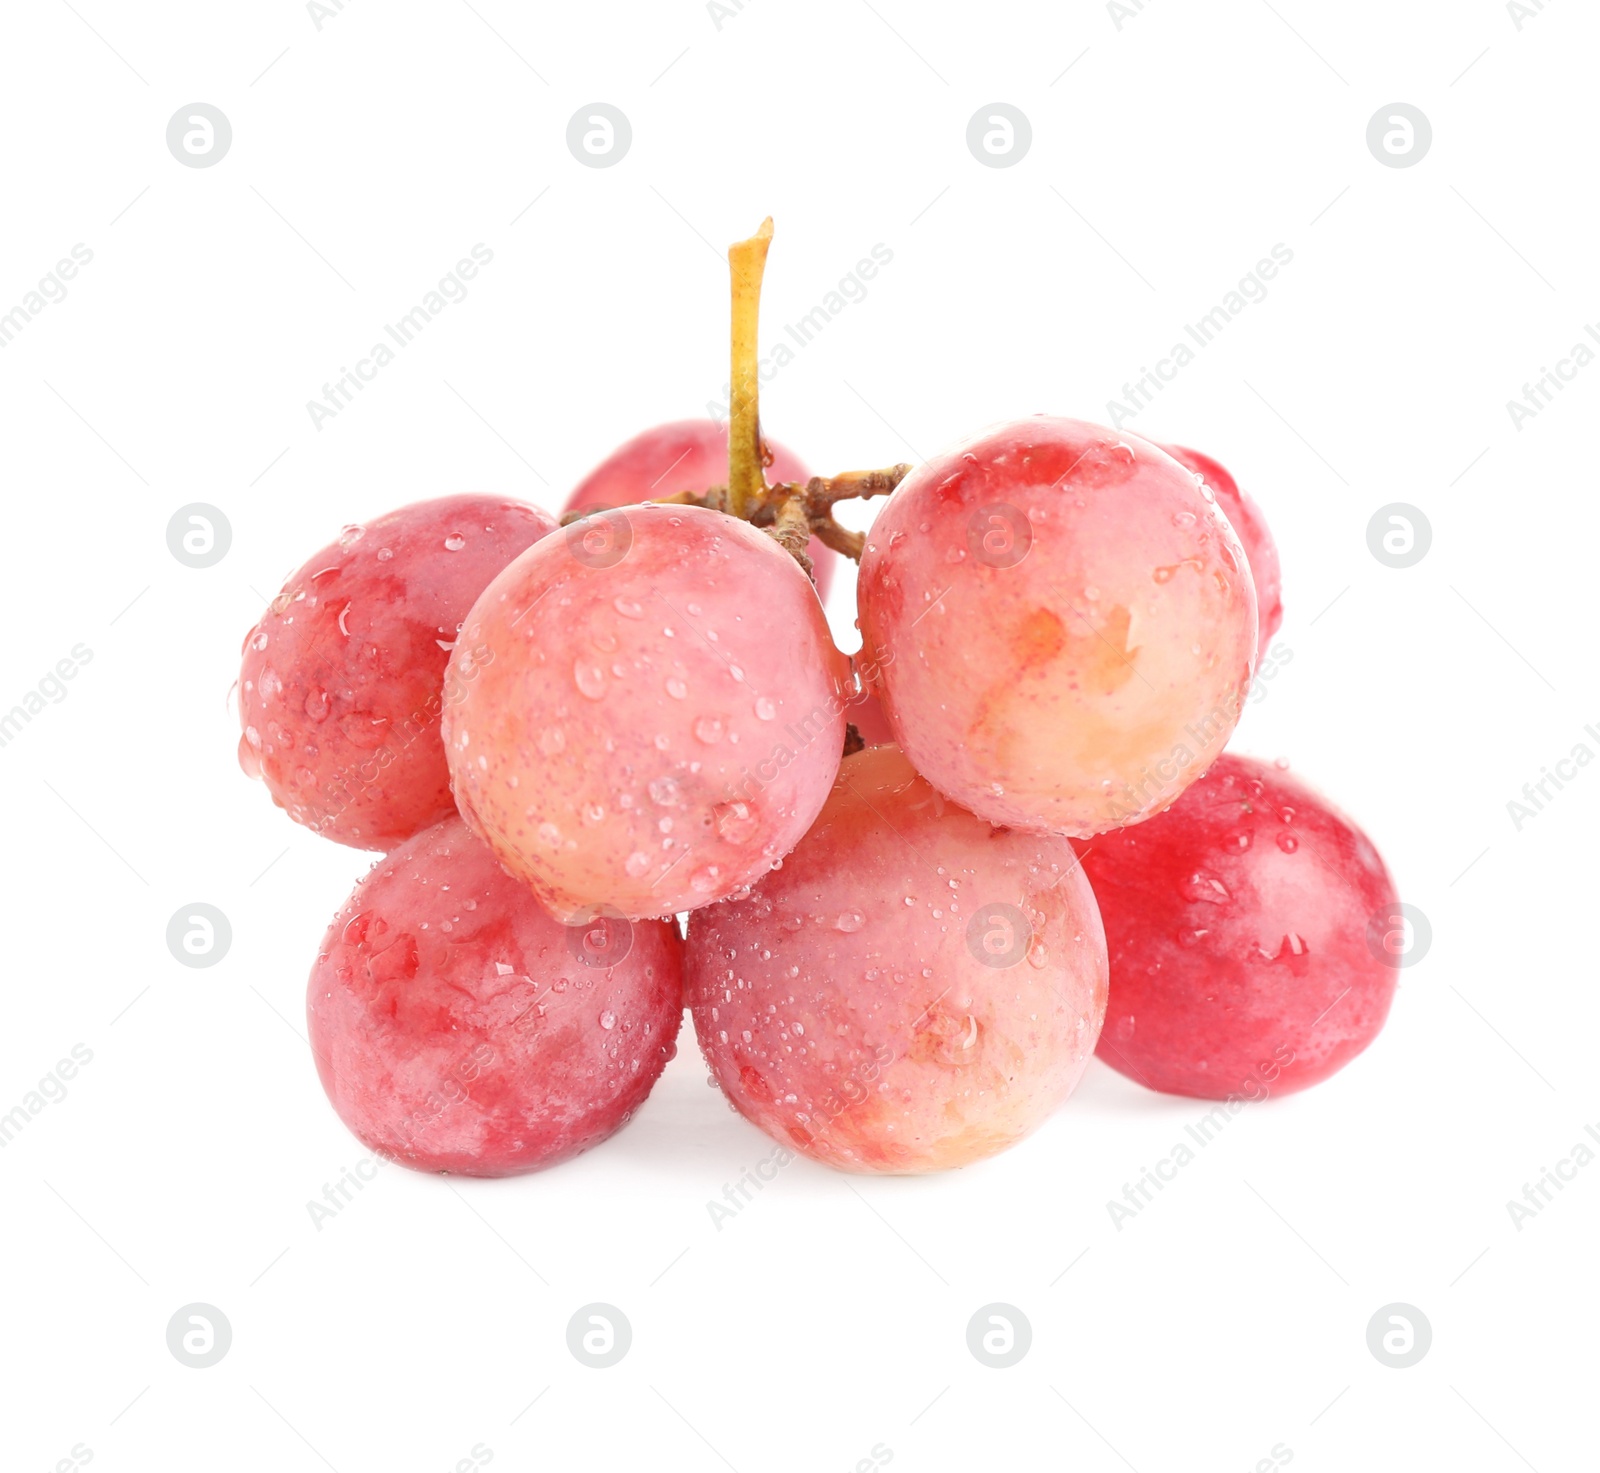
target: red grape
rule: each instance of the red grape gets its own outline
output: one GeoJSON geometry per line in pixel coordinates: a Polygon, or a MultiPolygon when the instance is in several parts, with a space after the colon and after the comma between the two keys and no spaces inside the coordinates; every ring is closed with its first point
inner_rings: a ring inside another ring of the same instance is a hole
{"type": "Polygon", "coordinates": [[[1289,1092],[1320,1082],[1350,1061],[1373,1040],[1386,1018],[1397,978],[1396,966],[1369,928],[1397,906],[1395,889],[1381,858],[1365,834],[1311,789],[1270,765],[1226,754],[1163,815],[1079,845],[1104,921],[1110,959],[1111,998],[1098,1052],[1112,1067],[1157,1090],[1211,1099],[1289,1092]]]}
{"type": "Polygon", "coordinates": [[[552,918],[455,817],[403,843],[360,882],[328,931],[309,981],[307,1009],[310,1037],[322,1084],[341,1119],[371,1150],[418,1169],[495,1177],[531,1171],[573,1156],[614,1134],[644,1100],[674,1051],[682,1014],[682,949],[674,923],[605,921],[571,929],[552,918]]]}
{"type": "Polygon", "coordinates": [[[1282,624],[1283,614],[1280,560],[1274,540],[1258,505],[1240,489],[1232,475],[1216,460],[1200,452],[1174,445],[1159,447],[1207,482],[1244,547],[1257,595],[1259,629],[1258,638],[1258,656],[1265,654],[1268,644],[1282,624]]]}
{"type": "Polygon", "coordinates": [[[291,576],[244,643],[240,682],[241,766],[264,779],[275,802],[296,821],[333,840],[360,848],[387,849],[454,812],[445,753],[438,730],[444,670],[462,620],[489,581],[520,552],[557,527],[547,512],[497,496],[457,495],[415,503],[359,526],[352,526],[291,576]]]}
{"type": "Polygon", "coordinates": [[[864,659],[878,664],[877,685],[896,739],[918,770],[946,795],[995,823],[1086,836],[1145,818],[1169,804],[1220,752],[1238,720],[1256,649],[1257,606],[1245,554],[1208,488],[1169,456],[1142,440],[1084,423],[1041,416],[992,428],[917,468],[894,490],[869,533],[857,583],[864,659]]]}
{"type": "Polygon", "coordinates": [[[697,910],[688,920],[687,983],[697,1036],[717,1080],[741,1113],[774,1138],[834,1167],[861,1172],[917,1173],[959,1166],[1004,1150],[1035,1128],[1075,1088],[1094,1046],[1107,1000],[1104,940],[1092,895],[1066,839],[995,828],[943,799],[892,745],[847,757],[823,813],[780,869],[762,879],[747,899],[697,910]]]}
{"type": "MultiPolygon", "coordinates": [[[[699,492],[728,483],[728,426],[711,419],[673,421],[645,430],[614,450],[580,482],[568,498],[563,511],[605,509],[632,504],[686,490],[699,492]]],[[[769,482],[806,482],[812,474],[792,451],[769,439],[765,442],[772,457],[767,473],[769,482]]],[[[837,555],[814,537],[808,546],[819,596],[825,600],[832,581],[837,555]]]]}
{"type": "Polygon", "coordinates": [[[492,582],[471,612],[448,673],[443,727],[456,798],[463,814],[514,874],[528,881],[555,915],[568,916],[601,905],[635,918],[683,911],[727,897],[765,873],[795,845],[823,804],[839,764],[851,678],[847,659],[833,645],[816,592],[793,559],[763,532],[716,510],[648,504],[594,516],[531,548],[492,582]]]}

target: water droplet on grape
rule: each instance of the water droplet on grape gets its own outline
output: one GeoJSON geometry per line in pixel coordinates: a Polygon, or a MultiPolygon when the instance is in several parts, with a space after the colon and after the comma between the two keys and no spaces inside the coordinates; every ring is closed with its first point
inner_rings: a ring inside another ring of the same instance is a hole
{"type": "Polygon", "coordinates": [[[355,746],[364,750],[371,750],[381,746],[386,736],[387,719],[368,712],[352,712],[340,719],[339,726],[345,737],[355,746]]]}
{"type": "Polygon", "coordinates": [[[252,727],[249,734],[241,736],[237,751],[239,766],[246,776],[254,780],[259,780],[263,777],[260,760],[250,740],[250,735],[255,734],[252,727]]]}
{"type": "Polygon", "coordinates": [[[688,685],[679,677],[669,677],[665,683],[665,687],[668,694],[675,699],[684,699],[688,693],[688,685]]]}
{"type": "Polygon", "coordinates": [[[615,1013],[609,1010],[605,1010],[600,1014],[599,1021],[602,1028],[608,1030],[613,1029],[617,1021],[615,1013]]]}
{"type": "Polygon", "coordinates": [[[1298,933],[1290,932],[1284,935],[1279,951],[1275,960],[1283,961],[1289,958],[1306,955],[1309,950],[1307,943],[1298,933]]]}
{"type": "Polygon", "coordinates": [[[444,540],[443,544],[446,549],[453,552],[463,549],[466,544],[466,539],[459,534],[450,534],[444,540]]]}
{"type": "Polygon", "coordinates": [[[767,721],[773,720],[777,713],[777,705],[769,698],[762,696],[757,699],[754,707],[755,713],[760,720],[767,721]]]}
{"type": "Polygon", "coordinates": [[[305,713],[308,718],[319,723],[327,718],[329,710],[329,699],[327,694],[321,687],[313,686],[309,688],[303,704],[305,713]]]}
{"type": "Polygon", "coordinates": [[[860,930],[864,922],[864,917],[859,910],[853,909],[842,913],[835,919],[834,928],[839,931],[846,933],[852,933],[860,930]]]}
{"type": "Polygon", "coordinates": [[[724,734],[724,724],[720,718],[704,716],[696,720],[693,730],[697,739],[706,744],[715,744],[721,741],[724,734]]]}
{"type": "Polygon", "coordinates": [[[759,826],[759,821],[751,805],[741,800],[734,800],[716,805],[711,811],[718,834],[727,842],[736,845],[745,844],[754,836],[759,826]]]}
{"type": "Polygon", "coordinates": [[[1288,853],[1295,853],[1298,847],[1298,840],[1293,834],[1281,833],[1277,837],[1276,842],[1281,851],[1288,853]]]}
{"type": "Polygon", "coordinates": [[[1232,898],[1230,893],[1220,879],[1204,871],[1195,871],[1183,884],[1182,891],[1187,898],[1213,904],[1224,905],[1230,902],[1232,898]]]}
{"type": "Polygon", "coordinates": [[[580,658],[574,665],[574,680],[578,690],[587,698],[595,700],[601,699],[605,692],[605,673],[599,666],[580,658]]]}

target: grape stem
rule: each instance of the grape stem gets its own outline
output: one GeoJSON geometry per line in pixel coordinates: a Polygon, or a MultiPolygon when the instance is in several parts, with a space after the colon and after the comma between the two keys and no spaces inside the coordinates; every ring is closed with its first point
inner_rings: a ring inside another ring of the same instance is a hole
{"type": "MultiPolygon", "coordinates": [[[[844,528],[833,518],[832,509],[839,501],[889,495],[913,468],[904,463],[883,469],[847,472],[831,477],[814,477],[807,481],[767,485],[763,479],[759,492],[746,504],[742,519],[769,532],[809,573],[812,565],[805,549],[811,536],[859,563],[864,544],[864,534],[844,528]]],[[[685,491],[650,499],[657,504],[690,505],[734,515],[729,486],[716,486],[703,491],[685,491]]],[[[577,509],[563,514],[562,525],[570,525],[590,513],[577,509]]]]}
{"type": "MultiPolygon", "coordinates": [[[[753,236],[730,246],[728,253],[731,285],[731,360],[728,483],[702,491],[685,491],[650,499],[663,504],[692,505],[725,512],[766,530],[811,577],[813,570],[807,547],[812,538],[859,563],[864,548],[865,536],[839,525],[832,513],[838,501],[888,495],[913,468],[906,463],[879,470],[846,472],[834,477],[768,485],[764,471],[773,459],[761,436],[759,412],[759,302],[766,261],[773,234],[773,221],[769,216],[753,236]]],[[[563,526],[581,519],[587,512],[573,511],[562,516],[563,526]]]]}
{"type": "Polygon", "coordinates": [[[769,216],[752,237],[734,244],[728,250],[731,284],[731,350],[728,509],[732,515],[748,519],[748,507],[763,500],[767,491],[764,472],[766,456],[761,440],[759,416],[759,302],[766,260],[773,233],[773,221],[769,216]]]}

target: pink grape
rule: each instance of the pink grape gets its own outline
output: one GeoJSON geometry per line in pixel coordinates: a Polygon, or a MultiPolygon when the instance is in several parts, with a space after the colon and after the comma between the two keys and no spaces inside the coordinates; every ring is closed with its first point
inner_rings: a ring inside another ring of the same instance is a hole
{"type": "Polygon", "coordinates": [[[1281,626],[1283,618],[1280,559],[1275,543],[1258,504],[1240,488],[1232,475],[1216,460],[1200,452],[1174,445],[1159,447],[1206,481],[1243,545],[1256,590],[1258,606],[1258,655],[1264,655],[1271,639],[1281,626]]]}
{"type": "Polygon", "coordinates": [[[387,850],[454,811],[444,747],[438,731],[444,670],[463,618],[491,579],[520,552],[557,527],[548,512],[499,497],[468,494],[414,503],[345,532],[292,575],[244,642],[238,695],[243,733],[238,755],[246,773],[263,778],[274,801],[296,821],[341,844],[387,850]]]}
{"type": "Polygon", "coordinates": [[[1398,975],[1386,936],[1399,904],[1388,871],[1368,837],[1325,799],[1286,773],[1257,760],[1225,754],[1164,813],[1134,828],[1101,836],[1079,847],[1106,926],[1111,976],[1110,1004],[1098,1051],[1112,1067],[1158,1091],[1216,1099],[1293,1092],[1328,1078],[1369,1045],[1386,1020],[1398,975]]]}
{"type": "Polygon", "coordinates": [[[1043,416],[994,427],[917,468],[890,496],[869,533],[857,583],[864,659],[878,663],[877,686],[896,740],[918,770],[944,794],[994,823],[1085,836],[1143,819],[1169,804],[1220,752],[1237,721],[1251,674],[1257,634],[1256,599],[1244,551],[1208,487],[1148,442],[1085,423],[1043,416]]]}
{"type": "MultiPolygon", "coordinates": [[[[605,510],[687,490],[699,492],[728,483],[727,427],[713,419],[672,421],[647,429],[618,447],[585,477],[569,496],[563,510],[605,510]]],[[[772,458],[766,472],[769,483],[808,481],[812,474],[793,452],[769,438],[766,443],[772,458]]],[[[808,547],[819,597],[825,600],[831,584],[838,555],[814,537],[808,547]]]]}
{"type": "Polygon", "coordinates": [[[633,1115],[674,1053],[682,1015],[682,946],[674,923],[605,921],[572,929],[552,918],[455,817],[403,843],[360,882],[330,926],[311,974],[307,1005],[310,1039],[323,1086],[343,1122],[372,1151],[420,1170],[497,1177],[531,1171],[571,1157],[609,1137],[633,1115]]]}
{"type": "Polygon", "coordinates": [[[1086,1067],[1105,1013],[1107,982],[1104,939],[1092,895],[1067,839],[995,828],[942,798],[892,745],[847,757],[821,816],[789,857],[745,898],[698,910],[688,920],[687,985],[697,1036],[715,1078],[740,1112],[770,1136],[823,1163],[853,1172],[918,1173],[956,1167],[995,1154],[1027,1135],[1070,1095],[1086,1067]]]}
{"type": "Polygon", "coordinates": [[[840,759],[851,679],[848,661],[833,645],[815,590],[794,560],[764,533],[718,511],[651,504],[596,515],[531,548],[494,580],[471,611],[449,669],[443,728],[457,803],[470,824],[559,917],[606,908],[634,918],[684,911],[725,898],[763,875],[798,842],[826,798],[840,759]]]}

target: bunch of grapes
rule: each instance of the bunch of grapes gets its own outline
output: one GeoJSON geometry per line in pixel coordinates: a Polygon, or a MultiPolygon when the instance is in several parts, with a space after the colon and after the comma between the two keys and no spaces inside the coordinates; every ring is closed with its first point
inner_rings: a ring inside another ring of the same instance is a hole
{"type": "Polygon", "coordinates": [[[240,762],[296,821],[336,841],[384,853],[329,928],[311,974],[307,1011],[318,1072],[339,1115],[370,1149],[421,1169],[498,1176],[544,1167],[600,1142],[630,1118],[673,1055],[686,1003],[713,1078],[743,1115],[784,1145],[846,1171],[913,1173],[956,1167],[1001,1151],[1033,1130],[1072,1094],[1092,1053],[1153,1090],[1251,1100],[1315,1084],[1351,1060],[1382,1028],[1396,982],[1395,888],[1361,830],[1285,771],[1225,752],[1262,650],[1282,619],[1277,553],[1259,510],[1214,459],[1075,420],[1039,416],[985,430],[923,465],[818,478],[759,432],[753,343],[770,223],[732,250],[734,313],[731,423],[669,423],[629,440],[572,492],[562,522],[521,503],[474,495],[421,502],[345,532],[294,575],[244,642],[240,762]],[[818,595],[839,555],[858,558],[859,656],[848,659],[833,643],[818,595]],[[834,520],[841,499],[888,496],[865,535],[834,520]]]}

